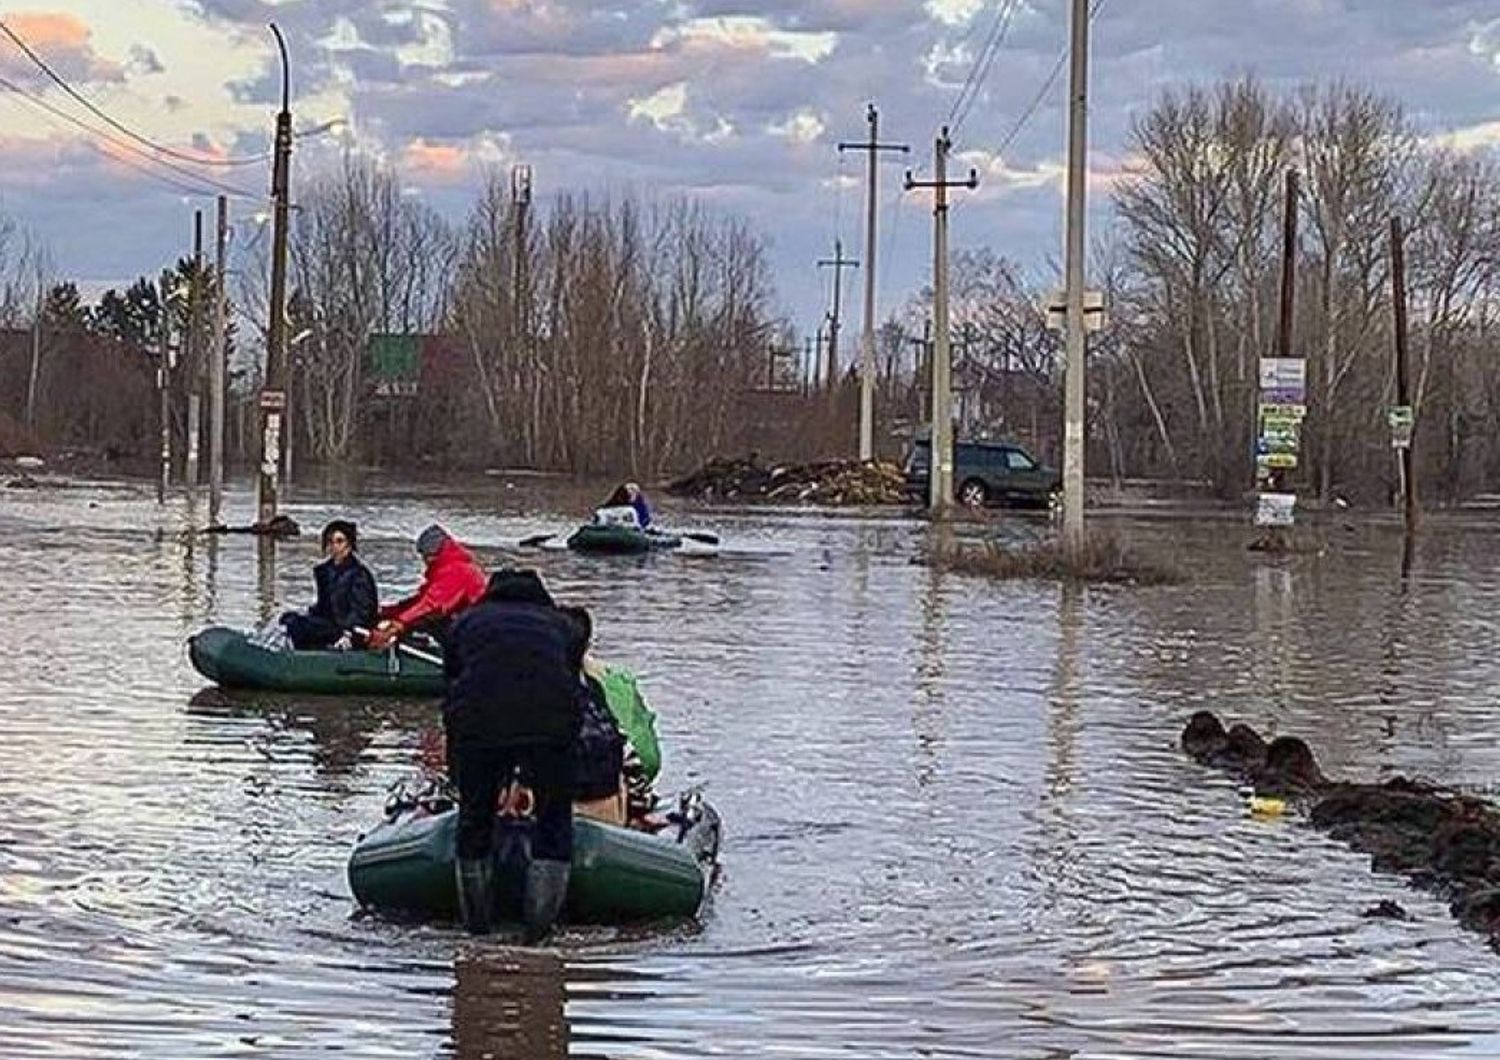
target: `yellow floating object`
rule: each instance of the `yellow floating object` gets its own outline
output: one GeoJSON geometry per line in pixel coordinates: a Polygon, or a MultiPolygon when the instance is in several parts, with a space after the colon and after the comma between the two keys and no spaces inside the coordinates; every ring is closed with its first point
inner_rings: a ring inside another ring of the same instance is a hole
{"type": "Polygon", "coordinates": [[[1250,800],[1249,808],[1252,816],[1263,817],[1280,817],[1286,812],[1287,805],[1285,800],[1277,797],[1253,796],[1250,800]]]}

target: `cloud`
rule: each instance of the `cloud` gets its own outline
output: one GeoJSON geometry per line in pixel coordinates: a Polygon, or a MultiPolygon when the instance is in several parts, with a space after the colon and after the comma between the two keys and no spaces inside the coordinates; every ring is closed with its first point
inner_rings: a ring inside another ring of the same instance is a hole
{"type": "MultiPolygon", "coordinates": [[[[121,65],[98,56],[90,42],[92,33],[88,25],[75,15],[64,12],[16,12],[4,16],[5,24],[62,78],[81,84],[123,81],[124,71],[121,65]]],[[[47,75],[10,40],[0,41],[0,75],[19,82],[36,86],[51,85],[47,75]]]]}

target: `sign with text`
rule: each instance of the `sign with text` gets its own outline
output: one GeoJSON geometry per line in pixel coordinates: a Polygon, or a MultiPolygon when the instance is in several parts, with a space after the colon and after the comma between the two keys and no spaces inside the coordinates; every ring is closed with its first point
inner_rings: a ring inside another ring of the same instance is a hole
{"type": "Polygon", "coordinates": [[[1392,447],[1398,449],[1411,448],[1414,425],[1414,408],[1409,405],[1393,406],[1388,409],[1388,421],[1391,432],[1392,442],[1392,447]]]}
{"type": "Polygon", "coordinates": [[[1263,527],[1285,527],[1294,525],[1296,495],[1289,493],[1263,492],[1258,494],[1255,518],[1255,525],[1263,527]]]}

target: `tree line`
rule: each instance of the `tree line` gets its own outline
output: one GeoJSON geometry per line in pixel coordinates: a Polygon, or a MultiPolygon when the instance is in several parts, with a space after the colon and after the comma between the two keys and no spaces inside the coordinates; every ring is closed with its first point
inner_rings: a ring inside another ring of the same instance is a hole
{"type": "MultiPolygon", "coordinates": [[[[518,465],[578,472],[663,472],[758,446],[782,457],[846,455],[853,449],[856,389],[852,374],[811,393],[793,366],[798,337],[778,311],[763,237],[744,221],[686,199],[556,193],[542,206],[497,173],[457,224],[402,191],[397,175],[378,164],[350,156],[337,168],[299,180],[291,250],[288,319],[293,445],[304,461],[518,465]],[[371,342],[384,335],[429,335],[412,387],[378,392],[371,342]]],[[[1404,218],[1418,462],[1427,490],[1452,499],[1500,485],[1500,443],[1487,428],[1500,410],[1500,360],[1491,356],[1500,276],[1500,171],[1493,156],[1424,137],[1396,102],[1349,83],[1320,84],[1280,93],[1248,78],[1166,92],[1131,127],[1128,173],[1112,185],[1113,222],[1095,237],[1089,274],[1106,295],[1108,325],[1089,339],[1088,431],[1092,474],[1200,480],[1233,497],[1252,485],[1259,359],[1275,353],[1285,173],[1300,173],[1293,354],[1308,359],[1308,396],[1298,488],[1322,496],[1386,497],[1395,479],[1385,409],[1394,402],[1389,218],[1404,218]]],[[[1056,459],[1061,383],[1060,339],[1046,321],[1046,283],[1003,255],[978,247],[953,257],[953,346],[961,433],[1013,437],[1056,459]]],[[[54,285],[46,299],[45,322],[114,336],[150,350],[190,327],[193,298],[207,299],[218,279],[186,261],[84,307],[70,284],[54,285]]],[[[888,456],[927,419],[928,291],[891,316],[877,336],[879,449],[888,456]]],[[[267,239],[241,251],[230,278],[239,328],[233,375],[242,445],[251,444],[266,313],[267,239]]],[[[25,316],[25,287],[8,267],[0,230],[0,313],[25,316]]]]}

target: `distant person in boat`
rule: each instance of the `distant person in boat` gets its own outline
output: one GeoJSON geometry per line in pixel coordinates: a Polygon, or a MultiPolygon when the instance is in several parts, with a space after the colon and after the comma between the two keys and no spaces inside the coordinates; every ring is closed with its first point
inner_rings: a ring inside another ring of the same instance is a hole
{"type": "Polygon", "coordinates": [[[577,637],[573,646],[573,659],[585,694],[581,706],[579,738],[575,745],[575,810],[608,823],[623,825],[642,821],[655,806],[656,798],[651,781],[638,754],[610,708],[603,682],[607,669],[590,654],[593,630],[592,616],[585,607],[566,606],[559,609],[574,622],[577,637]]]}
{"type": "Polygon", "coordinates": [[[423,580],[416,593],[381,609],[379,613],[380,622],[369,638],[371,649],[382,650],[400,637],[411,632],[422,632],[442,642],[452,619],[460,612],[484,598],[488,577],[469,551],[440,526],[431,524],[418,535],[415,544],[426,565],[423,580]]]}
{"type": "Polygon", "coordinates": [[[456,872],[462,916],[468,929],[481,934],[489,929],[494,896],[493,840],[497,801],[504,794],[507,806],[519,800],[514,785],[528,790],[535,821],[522,906],[527,941],[538,941],[550,931],[566,897],[572,851],[573,746],[578,734],[581,701],[576,660],[579,635],[575,623],[558,610],[538,575],[532,570],[503,570],[491,577],[484,599],[454,621],[445,649],[446,696],[442,707],[449,773],[460,794],[456,846],[456,872]]]}
{"type": "Polygon", "coordinates": [[[602,507],[606,510],[612,509],[629,508],[634,512],[636,525],[643,530],[650,529],[652,521],[652,512],[640,486],[632,481],[618,486],[602,507]]]}
{"type": "Polygon", "coordinates": [[[357,555],[357,529],[354,522],[333,519],[322,529],[321,540],[325,559],[314,567],[313,573],[316,586],[316,602],[304,612],[286,612],[279,618],[296,650],[348,649],[359,644],[357,629],[366,629],[374,623],[377,613],[377,588],[375,578],[357,555]]]}

